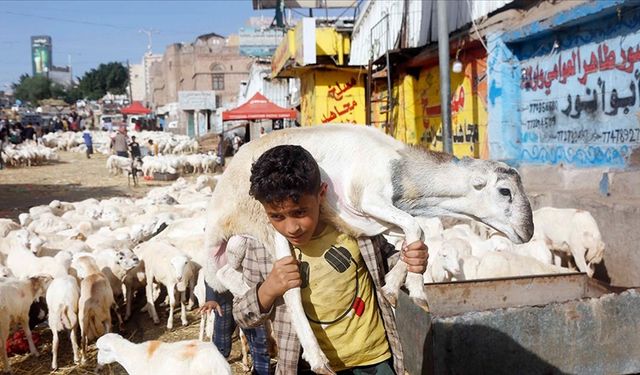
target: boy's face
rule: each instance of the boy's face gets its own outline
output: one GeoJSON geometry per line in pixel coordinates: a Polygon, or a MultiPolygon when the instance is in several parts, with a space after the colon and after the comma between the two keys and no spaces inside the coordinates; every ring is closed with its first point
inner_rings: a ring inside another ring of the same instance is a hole
{"type": "Polygon", "coordinates": [[[326,183],[322,183],[320,190],[317,194],[308,194],[302,195],[297,203],[290,199],[276,203],[270,203],[262,202],[270,222],[279,233],[286,237],[289,242],[295,246],[299,246],[307,244],[313,236],[318,234],[324,229],[324,225],[319,224],[320,207],[325,198],[327,187],[326,183]]]}

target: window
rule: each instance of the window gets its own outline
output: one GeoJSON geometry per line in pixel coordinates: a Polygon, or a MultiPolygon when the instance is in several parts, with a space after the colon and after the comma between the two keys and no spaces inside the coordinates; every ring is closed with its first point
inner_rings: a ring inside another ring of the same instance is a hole
{"type": "Polygon", "coordinates": [[[217,73],[212,75],[212,89],[215,90],[224,90],[224,85],[225,87],[224,80],[224,74],[217,73]]]}

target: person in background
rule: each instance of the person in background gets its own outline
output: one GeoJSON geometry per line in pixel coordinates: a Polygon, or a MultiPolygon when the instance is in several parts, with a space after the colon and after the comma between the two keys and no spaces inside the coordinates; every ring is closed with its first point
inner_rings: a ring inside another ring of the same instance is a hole
{"type": "Polygon", "coordinates": [[[265,131],[264,127],[261,127],[260,130],[260,135],[258,136],[262,137],[268,134],[265,131]]]}
{"type": "Polygon", "coordinates": [[[31,122],[28,122],[27,125],[21,135],[22,135],[22,137],[23,141],[30,140],[34,140],[35,131],[31,122]]]}
{"type": "Polygon", "coordinates": [[[8,131],[7,127],[3,127],[0,131],[0,170],[5,168],[4,167],[4,160],[2,157],[5,152],[4,153],[4,148],[5,146],[8,142],[8,131]]]}
{"type": "Polygon", "coordinates": [[[158,156],[158,145],[154,143],[152,139],[151,138],[148,142],[148,144],[149,154],[152,156],[158,156]]]}
{"type": "Polygon", "coordinates": [[[86,148],[86,157],[89,158],[92,153],[93,155],[93,151],[92,136],[89,130],[85,128],[83,128],[83,137],[86,148]]]}
{"type": "Polygon", "coordinates": [[[42,125],[39,124],[41,123],[36,123],[35,130],[35,135],[37,144],[42,145],[43,145],[43,129],[42,125]]]}
{"type": "Polygon", "coordinates": [[[225,150],[224,145],[224,138],[222,134],[219,134],[218,137],[217,154],[216,152],[217,160],[218,164],[224,167],[225,163],[225,159],[224,150],[225,150]]]}
{"type": "Polygon", "coordinates": [[[136,139],[135,135],[131,137],[131,141],[129,144],[129,149],[131,153],[132,158],[139,158],[141,157],[141,153],[139,144],[136,140],[136,139]]]}
{"type": "Polygon", "coordinates": [[[234,137],[233,138],[233,145],[234,155],[238,152],[240,147],[242,146],[243,142],[242,138],[236,133],[234,137]]]}
{"type": "Polygon", "coordinates": [[[113,149],[117,156],[128,157],[128,150],[126,130],[123,124],[116,133],[115,137],[113,139],[113,149]]]}

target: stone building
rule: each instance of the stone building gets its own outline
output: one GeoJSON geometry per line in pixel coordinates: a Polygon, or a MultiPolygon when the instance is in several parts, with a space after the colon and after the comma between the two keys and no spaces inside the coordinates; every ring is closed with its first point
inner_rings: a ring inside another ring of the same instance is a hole
{"type": "Polygon", "coordinates": [[[236,105],[241,82],[247,80],[253,58],[240,55],[237,36],[227,38],[213,33],[209,33],[196,38],[194,42],[188,44],[176,43],[168,46],[160,60],[152,63],[149,70],[151,85],[149,100],[170,131],[194,136],[201,135],[211,130],[213,126],[216,107],[232,107],[236,105]],[[180,107],[179,92],[198,92],[202,95],[210,95],[215,98],[214,109],[209,104],[202,108],[185,110],[180,107]]]}

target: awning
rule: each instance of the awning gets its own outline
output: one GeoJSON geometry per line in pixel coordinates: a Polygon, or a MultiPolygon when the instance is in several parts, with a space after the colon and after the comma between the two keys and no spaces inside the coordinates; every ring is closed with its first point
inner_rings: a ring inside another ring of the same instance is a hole
{"type": "Polygon", "coordinates": [[[145,107],[144,106],[140,101],[133,101],[132,104],[126,107],[122,108],[120,112],[124,115],[147,114],[151,113],[151,110],[145,107]]]}
{"type": "Polygon", "coordinates": [[[223,121],[238,120],[250,120],[273,119],[295,119],[297,116],[297,112],[292,109],[283,108],[269,101],[268,99],[258,92],[250,100],[236,108],[231,110],[225,111],[222,114],[223,121]]]}

